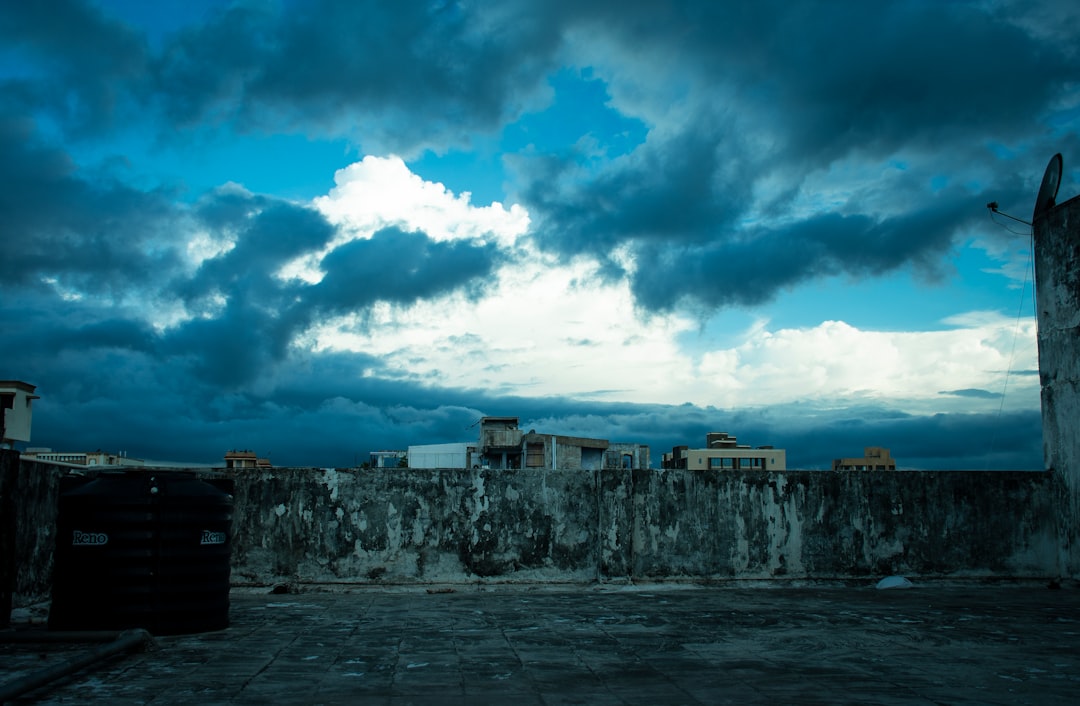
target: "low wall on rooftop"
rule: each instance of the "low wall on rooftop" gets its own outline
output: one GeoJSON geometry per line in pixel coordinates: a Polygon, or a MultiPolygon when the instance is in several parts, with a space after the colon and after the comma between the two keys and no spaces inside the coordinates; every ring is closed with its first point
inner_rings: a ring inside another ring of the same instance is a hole
{"type": "Polygon", "coordinates": [[[277,469],[237,473],[233,581],[239,583],[341,582],[446,583],[481,581],[569,582],[642,580],[805,579],[867,579],[893,574],[930,577],[1057,577],[1058,550],[1053,476],[1039,472],[711,472],[676,470],[598,471],[377,469],[372,471],[277,469]]]}
{"type": "MultiPolygon", "coordinates": [[[[611,582],[677,580],[870,580],[893,574],[930,578],[1056,578],[1060,574],[1057,512],[1060,494],[1055,474],[1040,472],[928,471],[922,472],[783,472],[655,470],[627,471],[277,468],[233,471],[235,507],[232,544],[233,585],[368,584],[454,584],[480,582],[611,582]]],[[[15,601],[17,605],[49,597],[57,497],[61,467],[22,461],[14,484],[18,502],[15,533],[15,601]]]]}

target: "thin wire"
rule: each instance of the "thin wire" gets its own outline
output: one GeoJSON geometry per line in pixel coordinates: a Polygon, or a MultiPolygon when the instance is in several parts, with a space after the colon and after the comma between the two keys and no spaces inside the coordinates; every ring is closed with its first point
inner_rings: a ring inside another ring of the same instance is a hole
{"type": "Polygon", "coordinates": [[[1004,229],[1008,232],[1017,235],[1030,235],[1032,230],[1024,231],[1013,230],[1009,225],[994,218],[995,211],[989,210],[989,215],[992,222],[1004,229]]]}
{"type": "MultiPolygon", "coordinates": [[[[1028,275],[1034,265],[1033,260],[1034,244],[1032,231],[1031,236],[1031,246],[1029,250],[1029,259],[1025,270],[1025,278],[1021,291],[1020,303],[1014,328],[1014,336],[1001,397],[996,424],[1000,427],[1000,422],[1005,402],[1008,383],[1015,357],[1016,346],[1018,338],[1021,318],[1023,314],[1024,302],[1028,281],[1028,275]]],[[[997,438],[1001,435],[996,434],[991,444],[990,452],[993,453],[997,438]]],[[[1033,307],[1034,305],[1034,279],[1032,276],[1033,292],[1033,307]]]]}

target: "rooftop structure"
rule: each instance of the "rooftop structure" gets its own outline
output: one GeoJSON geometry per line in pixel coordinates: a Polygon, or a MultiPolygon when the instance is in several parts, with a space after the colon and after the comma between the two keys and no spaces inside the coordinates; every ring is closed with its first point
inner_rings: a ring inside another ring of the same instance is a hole
{"type": "Polygon", "coordinates": [[[380,450],[370,452],[369,457],[369,466],[372,468],[396,468],[402,466],[407,457],[407,451],[401,450],[380,450]]]}
{"type": "Polygon", "coordinates": [[[891,457],[889,449],[881,447],[864,447],[864,457],[855,457],[834,459],[831,470],[864,471],[887,470],[896,470],[896,461],[891,457]]]}
{"type": "Polygon", "coordinates": [[[711,432],[706,435],[706,447],[692,449],[685,445],[674,447],[671,453],[664,453],[662,464],[663,468],[698,470],[765,470],[769,471],[786,470],[786,451],[769,446],[752,447],[748,445],[738,444],[736,437],[725,432],[711,432]]]}
{"type": "Polygon", "coordinates": [[[269,459],[259,458],[255,452],[248,450],[231,450],[224,455],[225,465],[226,469],[254,468],[271,468],[272,466],[269,459]]]}
{"type": "Polygon", "coordinates": [[[36,387],[26,382],[11,380],[0,380],[0,448],[12,448],[15,442],[30,442],[32,414],[32,402],[40,397],[34,394],[36,387]]]}
{"type": "Polygon", "coordinates": [[[110,453],[101,451],[85,452],[55,451],[50,448],[29,448],[22,453],[22,457],[29,460],[89,467],[102,467],[106,466],[123,467],[139,467],[147,465],[146,460],[127,457],[126,452],[110,453]]]}
{"type": "Polygon", "coordinates": [[[479,421],[478,441],[428,445],[410,445],[408,452],[408,465],[413,468],[474,468],[519,469],[535,468],[592,470],[606,468],[634,470],[649,467],[649,450],[646,445],[633,443],[612,443],[605,439],[542,433],[520,430],[518,417],[484,417],[479,421]]]}
{"type": "Polygon", "coordinates": [[[1080,416],[1080,271],[1080,197],[1074,197],[1033,218],[1035,286],[1038,321],[1038,342],[1044,458],[1046,468],[1052,470],[1061,483],[1064,501],[1061,508],[1061,561],[1065,573],[1080,576],[1080,437],[1076,421],[1080,416]]]}

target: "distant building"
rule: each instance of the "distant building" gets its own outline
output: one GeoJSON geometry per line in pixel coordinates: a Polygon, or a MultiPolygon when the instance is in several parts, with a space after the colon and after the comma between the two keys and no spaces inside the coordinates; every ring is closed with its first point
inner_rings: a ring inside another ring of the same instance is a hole
{"type": "Polygon", "coordinates": [[[146,460],[135,458],[130,458],[123,452],[113,454],[99,450],[92,452],[64,452],[54,451],[50,448],[38,447],[29,448],[21,455],[23,459],[87,467],[111,466],[116,467],[141,467],[146,465],[146,460]]]}
{"type": "Polygon", "coordinates": [[[738,444],[736,437],[723,432],[711,432],[706,435],[706,447],[692,449],[687,446],[675,446],[671,453],[664,453],[662,464],[663,468],[696,470],[786,470],[786,451],[769,446],[754,447],[738,444]]]}
{"type": "Polygon", "coordinates": [[[408,449],[408,465],[413,468],[573,469],[594,470],[605,468],[633,470],[648,468],[650,460],[648,446],[631,443],[612,443],[604,439],[538,433],[534,430],[525,431],[519,428],[519,417],[485,417],[480,420],[478,441],[428,445],[411,445],[408,449]]]}
{"type": "Polygon", "coordinates": [[[403,461],[407,456],[407,452],[398,450],[382,450],[369,452],[369,464],[371,468],[396,468],[401,466],[403,461]]]}
{"type": "Polygon", "coordinates": [[[832,464],[832,470],[863,471],[886,470],[896,470],[895,459],[891,458],[890,450],[882,447],[864,447],[864,457],[858,458],[845,458],[835,459],[832,464]]]}
{"type": "Polygon", "coordinates": [[[248,450],[229,450],[224,457],[226,470],[248,468],[273,468],[268,458],[259,458],[255,452],[248,450]]]}
{"type": "Polygon", "coordinates": [[[475,442],[458,442],[452,443],[421,445],[409,445],[407,453],[408,468],[450,468],[461,469],[474,467],[474,461],[478,456],[475,442]]]}
{"type": "Polygon", "coordinates": [[[185,469],[208,468],[221,467],[212,464],[200,463],[152,460],[129,457],[126,451],[111,453],[98,450],[93,452],[59,451],[43,447],[30,447],[20,455],[23,460],[88,468],[102,468],[125,469],[148,468],[158,469],[162,468],[185,469]]]}
{"type": "Polygon", "coordinates": [[[612,442],[604,453],[604,469],[620,469],[624,470],[647,469],[651,467],[651,458],[650,447],[644,444],[612,442]]]}
{"type": "Polygon", "coordinates": [[[40,397],[34,394],[36,386],[21,381],[3,380],[0,384],[0,447],[7,448],[12,448],[15,442],[29,442],[31,437],[32,407],[32,401],[40,397]]]}

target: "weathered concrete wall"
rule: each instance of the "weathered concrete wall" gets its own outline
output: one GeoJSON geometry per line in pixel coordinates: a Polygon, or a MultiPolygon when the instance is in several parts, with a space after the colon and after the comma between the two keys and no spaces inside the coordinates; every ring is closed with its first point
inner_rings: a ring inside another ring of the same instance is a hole
{"type": "MultiPolygon", "coordinates": [[[[679,470],[602,471],[373,469],[369,470],[245,469],[235,472],[232,578],[235,584],[360,583],[573,582],[680,579],[868,579],[896,573],[912,576],[1057,578],[1059,553],[1055,504],[1060,492],[1052,474],[1036,472],[710,472],[679,470]]],[[[47,597],[59,470],[23,462],[19,474],[27,505],[20,517],[20,564],[16,600],[23,603],[47,597]]]]}
{"type": "Polygon", "coordinates": [[[595,579],[598,509],[594,473],[545,470],[445,470],[404,469],[340,470],[285,469],[253,470],[236,473],[233,581],[258,583],[391,581],[396,582],[457,582],[490,578],[530,581],[585,581],[595,579]]]}
{"type": "MultiPolygon", "coordinates": [[[[17,472],[0,481],[0,496],[10,497],[11,503],[5,503],[2,511],[5,523],[10,523],[14,544],[10,551],[14,562],[14,595],[13,602],[16,606],[25,605],[47,599],[50,593],[57,510],[60,480],[67,470],[51,464],[43,464],[21,461],[16,464],[17,472]]],[[[7,452],[13,456],[18,457],[17,452],[7,452]]]]}
{"type": "Polygon", "coordinates": [[[1034,250],[1039,358],[1041,385],[1044,450],[1046,465],[1057,473],[1062,481],[1059,508],[1063,575],[1080,578],[1080,549],[1077,525],[1080,520],[1080,436],[1077,425],[1080,418],[1080,198],[1074,198],[1048,211],[1034,223],[1035,246],[1034,250]]]}
{"type": "Polygon", "coordinates": [[[255,583],[322,582],[403,582],[652,580],[669,579],[867,578],[895,573],[944,577],[1057,577],[1058,552],[1054,480],[1049,474],[1028,472],[816,472],[574,471],[438,470],[331,471],[279,470],[237,475],[236,541],[234,551],[234,580],[255,583]]]}
{"type": "Polygon", "coordinates": [[[714,472],[667,470],[635,474],[632,570],[634,577],[785,578],[837,579],[891,575],[954,577],[1003,576],[1050,576],[1057,575],[1053,480],[1044,473],[947,471],[933,472],[714,472]]]}

